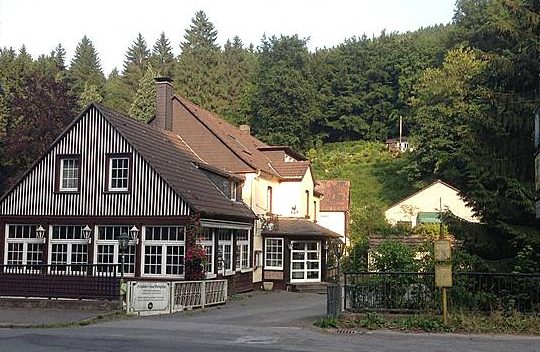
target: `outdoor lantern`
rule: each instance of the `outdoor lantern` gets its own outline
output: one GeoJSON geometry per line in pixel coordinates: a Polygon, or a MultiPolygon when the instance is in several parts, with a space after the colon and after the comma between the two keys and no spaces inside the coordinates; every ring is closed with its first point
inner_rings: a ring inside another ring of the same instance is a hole
{"type": "Polygon", "coordinates": [[[88,244],[92,243],[91,242],[91,229],[87,224],[82,230],[84,238],[85,238],[88,244]]]}
{"type": "Polygon", "coordinates": [[[130,230],[131,240],[135,242],[137,245],[139,242],[138,236],[140,231],[140,230],[134,225],[130,230]]]}
{"type": "Polygon", "coordinates": [[[38,239],[42,240],[42,243],[45,243],[46,239],[45,238],[45,232],[46,232],[44,228],[43,228],[40,224],[36,230],[36,235],[38,239]]]}
{"type": "Polygon", "coordinates": [[[288,246],[289,250],[292,250],[293,248],[293,243],[291,242],[289,242],[288,246]]]}
{"type": "Polygon", "coordinates": [[[130,239],[126,232],[122,232],[120,236],[118,238],[119,246],[121,253],[125,253],[125,252],[128,247],[130,239]]]}

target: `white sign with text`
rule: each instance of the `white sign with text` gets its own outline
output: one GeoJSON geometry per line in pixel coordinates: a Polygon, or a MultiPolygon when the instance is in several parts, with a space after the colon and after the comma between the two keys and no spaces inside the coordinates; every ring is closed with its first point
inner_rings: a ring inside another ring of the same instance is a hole
{"type": "Polygon", "coordinates": [[[170,312],[171,282],[144,281],[136,281],[138,282],[131,281],[129,284],[129,310],[137,313],[146,315],[151,314],[161,314],[170,312]]]}

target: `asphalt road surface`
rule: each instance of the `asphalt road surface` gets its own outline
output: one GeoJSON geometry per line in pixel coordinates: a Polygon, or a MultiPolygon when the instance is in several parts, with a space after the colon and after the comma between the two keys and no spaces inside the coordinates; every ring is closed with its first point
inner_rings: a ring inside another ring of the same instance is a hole
{"type": "Polygon", "coordinates": [[[404,351],[408,352],[423,351],[468,351],[504,352],[511,351],[540,351],[540,338],[523,336],[396,333],[386,331],[349,334],[328,333],[312,327],[311,322],[325,312],[325,297],[321,295],[278,292],[268,294],[257,292],[232,301],[225,306],[161,316],[132,318],[83,327],[60,329],[0,329],[0,352],[20,352],[109,351],[113,352],[154,351],[294,351],[404,351]]]}

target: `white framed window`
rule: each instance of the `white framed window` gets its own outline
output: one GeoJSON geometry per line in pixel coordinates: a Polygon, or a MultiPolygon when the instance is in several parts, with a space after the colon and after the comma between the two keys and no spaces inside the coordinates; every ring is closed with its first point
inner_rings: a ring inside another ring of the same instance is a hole
{"type": "Polygon", "coordinates": [[[182,277],[184,273],[185,237],[185,228],[182,226],[146,226],[142,228],[144,233],[143,240],[143,275],[148,276],[167,276],[182,277]]]}
{"type": "Polygon", "coordinates": [[[42,264],[42,240],[37,238],[36,229],[38,225],[16,224],[8,224],[6,227],[6,251],[4,257],[4,265],[25,265],[29,266],[42,264]]]}
{"type": "Polygon", "coordinates": [[[214,228],[204,227],[202,229],[202,233],[198,241],[198,242],[202,247],[205,250],[206,256],[205,272],[207,277],[212,277],[214,274],[214,258],[215,254],[214,238],[214,228]]]}
{"type": "Polygon", "coordinates": [[[240,270],[251,269],[250,260],[250,247],[249,234],[248,230],[235,230],[236,242],[236,246],[235,267],[237,271],[240,270]]]}
{"type": "MultiPolygon", "coordinates": [[[[96,264],[121,264],[121,253],[118,239],[121,234],[124,233],[129,236],[130,226],[128,225],[111,225],[101,226],[102,225],[96,227],[95,256],[94,256],[96,264]]],[[[136,241],[130,240],[124,254],[124,274],[128,276],[135,274],[136,248],[136,241]]],[[[109,266],[98,266],[96,268],[98,272],[113,272],[113,268],[109,266]]]]}
{"type": "Polygon", "coordinates": [[[50,269],[54,272],[81,272],[85,270],[88,263],[88,243],[84,236],[82,231],[83,225],[54,225],[49,227],[51,234],[49,244],[49,263],[54,266],[50,269]]]}
{"type": "Polygon", "coordinates": [[[233,262],[233,229],[228,229],[220,228],[217,229],[218,243],[218,250],[221,257],[218,264],[218,268],[221,274],[224,270],[226,274],[232,274],[233,262]]]}
{"type": "Polygon", "coordinates": [[[115,192],[125,192],[129,191],[130,165],[130,156],[108,156],[108,191],[115,192]]]}
{"type": "Polygon", "coordinates": [[[283,238],[265,238],[265,269],[278,270],[283,270],[283,238]]]}
{"type": "Polygon", "coordinates": [[[79,191],[80,169],[80,158],[77,156],[59,156],[59,181],[58,190],[61,192],[75,192],[79,191]]]}

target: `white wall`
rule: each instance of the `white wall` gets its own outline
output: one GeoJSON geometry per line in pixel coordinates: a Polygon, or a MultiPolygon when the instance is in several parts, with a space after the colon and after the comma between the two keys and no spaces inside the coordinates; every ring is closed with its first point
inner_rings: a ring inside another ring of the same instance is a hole
{"type": "Polygon", "coordinates": [[[322,226],[341,235],[342,241],[345,241],[345,234],[346,226],[345,219],[346,221],[345,212],[320,212],[317,218],[317,223],[322,226]]]}
{"type": "MultiPolygon", "coordinates": [[[[320,220],[320,199],[313,196],[314,186],[312,175],[309,168],[302,179],[298,181],[279,182],[272,175],[251,173],[244,174],[245,180],[242,190],[242,197],[244,202],[258,215],[265,215],[270,211],[270,207],[267,203],[267,190],[269,186],[272,187],[272,213],[282,217],[298,217],[303,218],[306,214],[306,195],[305,191],[309,190],[310,205],[309,212],[310,220],[314,220],[315,210],[317,213],[317,220],[320,220]],[[293,211],[293,207],[296,207],[296,211],[293,211]],[[314,201],[316,202],[314,210],[314,201]]],[[[263,245],[259,220],[254,231],[254,251],[262,251],[263,245]]],[[[254,268],[253,277],[254,282],[262,281],[262,268],[254,268]]]]}
{"type": "Polygon", "coordinates": [[[419,212],[435,212],[439,211],[440,205],[440,199],[442,199],[442,208],[444,212],[447,209],[457,216],[465,220],[473,222],[479,222],[479,219],[474,216],[472,208],[468,207],[463,199],[459,196],[457,191],[451,188],[442,183],[438,182],[420,191],[415,195],[399,203],[388,209],[385,213],[386,218],[389,223],[394,225],[399,221],[411,221],[413,227],[416,226],[416,218],[419,212]]]}

